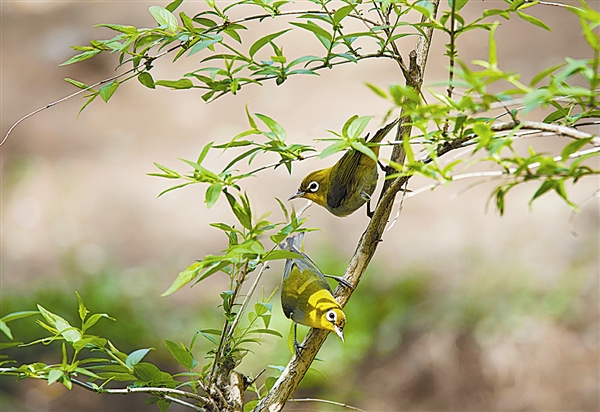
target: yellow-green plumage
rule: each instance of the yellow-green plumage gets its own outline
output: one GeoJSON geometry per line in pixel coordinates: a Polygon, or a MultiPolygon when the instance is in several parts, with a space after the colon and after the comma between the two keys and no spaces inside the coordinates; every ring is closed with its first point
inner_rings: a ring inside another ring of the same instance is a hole
{"type": "MultiPolygon", "coordinates": [[[[331,167],[311,172],[302,181],[298,190],[289,200],[297,198],[304,198],[313,201],[323,207],[336,216],[343,217],[351,214],[368,202],[376,187],[378,178],[377,162],[370,157],[358,151],[351,149],[337,162],[331,167]]],[[[379,143],[398,122],[394,121],[379,130],[367,143],[379,143]]],[[[375,156],[379,156],[379,146],[372,146],[372,150],[375,156]]]]}
{"type": "Polygon", "coordinates": [[[285,315],[295,323],[335,332],[343,341],[343,329],[347,320],[341,307],[334,298],[330,287],[323,274],[312,260],[301,251],[302,233],[286,238],[286,243],[280,246],[301,256],[300,257],[286,260],[283,278],[281,296],[282,307],[285,315]]]}

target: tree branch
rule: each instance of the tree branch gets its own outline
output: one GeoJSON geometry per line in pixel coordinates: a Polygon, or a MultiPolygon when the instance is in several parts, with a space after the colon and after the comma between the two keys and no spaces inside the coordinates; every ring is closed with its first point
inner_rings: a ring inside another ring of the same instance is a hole
{"type": "MultiPolygon", "coordinates": [[[[334,296],[343,308],[358,284],[377,248],[392,210],[394,198],[408,178],[403,177],[395,179],[392,183],[385,186],[376,210],[360,240],[356,250],[345,272],[344,277],[354,288],[347,288],[340,285],[335,289],[334,296]]],[[[302,344],[302,359],[294,355],[270,391],[260,402],[254,410],[256,412],[277,412],[281,410],[296,388],[313,361],[318,351],[324,342],[329,332],[312,328],[308,333],[302,344]]],[[[416,46],[416,51],[410,52],[411,64],[409,69],[412,79],[406,79],[410,86],[420,88],[421,83],[433,30],[428,27],[425,38],[420,36],[416,46]]],[[[392,158],[403,161],[404,155],[403,151],[395,146],[392,158]]],[[[410,134],[410,126],[403,125],[398,129],[410,134]]],[[[432,0],[434,7],[433,17],[436,13],[439,0],[432,0]]]]}
{"type": "Polygon", "coordinates": [[[592,138],[592,144],[595,146],[600,146],[600,136],[580,131],[570,127],[540,122],[528,121],[522,121],[518,122],[508,122],[495,124],[491,126],[492,131],[496,132],[499,131],[511,130],[518,126],[522,129],[532,130],[536,130],[553,133],[560,136],[570,137],[576,139],[585,139],[592,138]]]}

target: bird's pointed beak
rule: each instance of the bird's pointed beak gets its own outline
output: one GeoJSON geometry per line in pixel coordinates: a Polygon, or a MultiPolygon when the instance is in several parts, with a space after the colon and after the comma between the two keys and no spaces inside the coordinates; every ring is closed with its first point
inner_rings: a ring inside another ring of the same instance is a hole
{"type": "Polygon", "coordinates": [[[302,196],[306,193],[305,192],[298,190],[295,194],[288,198],[288,201],[299,198],[304,197],[302,196]]]}
{"type": "Polygon", "coordinates": [[[343,329],[336,325],[334,325],[334,329],[336,333],[340,338],[342,341],[343,343],[344,341],[343,329]]]}

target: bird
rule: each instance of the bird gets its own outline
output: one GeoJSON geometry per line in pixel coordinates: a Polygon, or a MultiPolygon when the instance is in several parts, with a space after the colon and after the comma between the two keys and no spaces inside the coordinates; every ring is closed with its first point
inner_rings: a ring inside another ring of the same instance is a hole
{"type": "Polygon", "coordinates": [[[353,288],[345,279],[336,276],[324,275],[314,262],[302,251],[302,242],[305,233],[301,232],[287,238],[284,243],[279,244],[281,248],[295,253],[300,256],[286,259],[283,276],[281,294],[282,309],[286,317],[293,321],[294,331],[294,346],[296,354],[300,357],[300,351],[302,347],[297,340],[297,324],[335,332],[344,343],[343,331],[346,321],[346,317],[340,305],[333,296],[331,288],[325,277],[331,277],[347,287],[353,288]]]}
{"type": "MultiPolygon", "coordinates": [[[[358,150],[350,149],[333,166],[311,172],[303,179],[296,193],[291,196],[288,200],[303,198],[310,200],[325,208],[336,217],[344,217],[353,213],[367,202],[367,215],[372,218],[372,213],[370,209],[370,199],[376,187],[378,178],[378,162],[358,150]]],[[[379,143],[398,122],[397,118],[396,120],[378,130],[368,143],[379,143]]],[[[379,146],[370,147],[375,156],[379,156],[379,146]]]]}

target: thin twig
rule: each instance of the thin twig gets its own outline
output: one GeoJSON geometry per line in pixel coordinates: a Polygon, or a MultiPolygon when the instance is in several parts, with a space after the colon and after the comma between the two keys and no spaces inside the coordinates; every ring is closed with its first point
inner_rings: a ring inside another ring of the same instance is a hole
{"type": "MultiPolygon", "coordinates": [[[[578,235],[574,227],[574,221],[576,214],[577,210],[573,209],[571,213],[569,220],[569,226],[571,234],[575,237],[579,236],[578,235]]],[[[577,205],[578,209],[583,207],[589,202],[595,198],[600,198],[600,190],[598,190],[595,192],[581,203],[577,205]]]]}
{"type": "MultiPolygon", "coordinates": [[[[449,99],[452,99],[454,87],[453,82],[454,72],[455,58],[456,53],[455,38],[456,36],[455,27],[456,1],[452,1],[451,14],[449,36],[450,36],[449,53],[449,60],[449,83],[447,91],[447,95],[449,99]]],[[[444,135],[448,130],[449,124],[447,121],[444,126],[444,135]]]]}
{"type": "MultiPolygon", "coordinates": [[[[430,184],[414,190],[406,194],[406,198],[411,198],[423,193],[434,189],[445,184],[449,181],[457,181],[466,179],[486,177],[487,178],[510,177],[518,168],[510,168],[506,170],[471,172],[450,176],[447,180],[430,184]]],[[[569,155],[569,159],[575,159],[586,155],[600,152],[600,147],[593,148],[576,152],[569,155]]],[[[527,168],[531,170],[535,169],[541,166],[541,162],[536,162],[529,165],[527,168]]],[[[553,157],[553,161],[562,161],[562,156],[557,156],[553,157]]]]}
{"type": "Polygon", "coordinates": [[[178,398],[173,397],[168,395],[164,395],[163,398],[168,401],[182,405],[195,410],[199,412],[206,412],[206,409],[197,406],[190,403],[184,401],[178,398]]]}
{"type": "Polygon", "coordinates": [[[365,412],[364,410],[345,404],[333,401],[323,399],[311,398],[303,398],[301,399],[292,399],[293,402],[314,402],[325,403],[350,409],[356,411],[365,412]]]}
{"type": "Polygon", "coordinates": [[[157,387],[130,387],[115,389],[110,389],[95,387],[88,383],[71,378],[71,380],[74,384],[91,391],[102,394],[117,394],[140,393],[172,395],[177,395],[206,403],[209,402],[207,398],[200,395],[184,391],[178,389],[157,387]]]}
{"type": "Polygon", "coordinates": [[[9,129],[0,143],[0,147],[5,143],[9,136],[16,127],[22,122],[28,118],[40,112],[50,108],[56,105],[94,88],[98,86],[109,82],[119,78],[136,70],[139,66],[131,69],[125,72],[100,81],[96,83],[62,98],[36,110],[24,116],[15,122],[9,129]]]}
{"type": "Polygon", "coordinates": [[[600,146],[600,136],[595,135],[577,130],[569,127],[546,123],[530,121],[521,121],[517,123],[513,122],[499,123],[491,126],[491,130],[495,132],[499,131],[508,130],[518,127],[529,130],[538,130],[546,132],[550,132],[560,136],[565,136],[577,139],[583,139],[592,138],[592,144],[595,146],[600,146]]]}
{"type": "MultiPolygon", "coordinates": [[[[22,117],[11,126],[3,138],[0,142],[0,147],[4,144],[14,129],[21,123],[28,118],[38,113],[90,90],[93,88],[124,76],[137,70],[148,71],[142,67],[148,67],[153,61],[182,47],[187,42],[182,42],[154,56],[148,56],[144,57],[144,61],[122,73],[100,81],[51,103],[32,112],[22,117]]],[[[269,17],[275,17],[270,14],[263,14],[237,19],[239,20],[228,21],[210,28],[204,30],[202,34],[209,33],[212,31],[218,31],[227,26],[253,20],[262,20],[269,17]]],[[[291,11],[289,12],[280,12],[276,16],[287,16],[311,13],[317,13],[324,14],[323,12],[317,11],[291,11]]],[[[361,20],[366,24],[367,23],[374,27],[379,24],[360,15],[354,14],[348,14],[348,17],[361,20]]],[[[329,66],[321,65],[311,70],[318,70],[322,68],[329,68],[329,66]]],[[[374,55],[366,55],[358,58],[368,58],[375,57],[374,55]]],[[[208,101],[212,101],[228,92],[220,94],[208,101]]],[[[379,54],[379,57],[393,57],[387,55],[379,54]]],[[[268,77],[262,80],[267,80],[278,76],[268,77]]],[[[345,62],[339,62],[335,65],[340,64],[345,62]]]]}
{"type": "MultiPolygon", "coordinates": [[[[579,8],[570,5],[559,3],[544,1],[539,1],[538,4],[543,5],[551,6],[560,7],[571,9],[577,9],[579,8]]],[[[532,1],[526,1],[529,2],[534,2],[532,1]]]]}
{"type": "Polygon", "coordinates": [[[229,329],[229,333],[227,335],[225,339],[226,342],[231,339],[233,335],[241,317],[246,308],[248,303],[258,284],[265,270],[269,268],[269,266],[263,263],[263,264],[253,283],[248,291],[240,309],[239,310],[234,320],[229,329]]]}
{"type": "MultiPolygon", "coordinates": [[[[329,332],[324,330],[311,328],[303,342],[302,359],[294,354],[290,361],[267,395],[261,400],[255,409],[255,412],[276,412],[281,410],[301,380],[315,358],[318,351],[323,344],[329,332]]],[[[358,244],[355,252],[347,267],[344,277],[351,285],[356,286],[359,282],[376,250],[391,212],[394,200],[398,192],[406,182],[407,178],[401,177],[386,186],[370,221],[358,244]]],[[[420,89],[433,29],[427,28],[425,37],[420,36],[415,48],[410,54],[411,62],[409,71],[411,76],[410,83],[407,78],[407,83],[416,90],[420,89]]],[[[342,307],[346,304],[354,290],[339,285],[334,292],[335,297],[342,307]]],[[[431,0],[434,9],[432,15],[434,19],[440,0],[431,0]]],[[[402,162],[403,154],[396,151],[396,156],[392,155],[394,161],[402,162]]],[[[400,128],[404,132],[410,133],[410,125],[404,125],[400,128]]]]}

